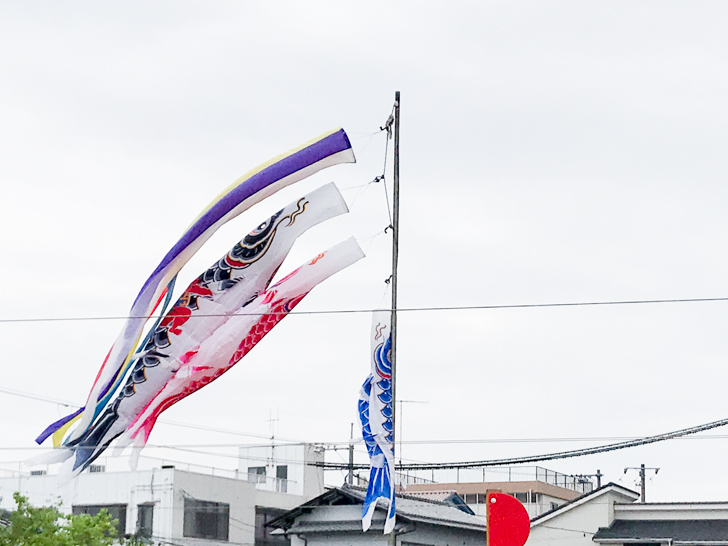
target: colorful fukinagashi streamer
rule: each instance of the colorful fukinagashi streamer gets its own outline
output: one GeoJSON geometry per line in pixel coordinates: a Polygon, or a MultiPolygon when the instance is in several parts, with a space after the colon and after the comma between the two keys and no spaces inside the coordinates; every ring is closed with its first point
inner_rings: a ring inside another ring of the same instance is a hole
{"type": "Polygon", "coordinates": [[[268,285],[298,237],[312,227],[326,220],[347,212],[347,207],[336,186],[331,183],[290,204],[261,224],[189,285],[172,309],[155,327],[140,350],[134,356],[131,370],[124,382],[103,405],[99,404],[96,418],[83,433],[66,441],[63,450],[54,459],[64,459],[74,455],[73,471],[80,471],[89,464],[117,437],[122,434],[172,378],[187,354],[210,336],[235,312],[251,303],[268,285]]]}
{"type": "Polygon", "coordinates": [[[369,454],[371,467],[369,482],[362,513],[362,526],[364,531],[369,530],[378,499],[385,499],[389,502],[384,528],[384,534],[390,533],[393,529],[396,521],[394,479],[393,409],[392,388],[392,369],[390,357],[391,345],[390,315],[389,311],[378,311],[373,314],[372,327],[372,340],[371,371],[360,391],[358,406],[363,438],[369,454]]]}
{"type": "MultiPolygon", "coordinates": [[[[200,335],[198,330],[209,331],[223,322],[225,317],[265,289],[298,236],[314,225],[348,211],[344,201],[334,184],[330,183],[289,205],[264,222],[190,285],[169,313],[153,329],[132,360],[134,370],[126,388],[140,383],[139,378],[147,375],[146,368],[158,366],[160,360],[170,363],[179,351],[200,335]],[[209,320],[189,322],[190,317],[210,315],[209,320]]],[[[52,423],[36,440],[40,444],[53,433],[56,448],[60,445],[63,434],[81,410],[52,423]]],[[[94,417],[96,419],[120,387],[125,376],[118,378],[112,389],[99,401],[94,417]]],[[[134,405],[127,403],[124,407],[135,407],[143,402],[143,397],[137,396],[133,399],[134,405]]],[[[136,416],[136,411],[128,410],[121,413],[136,416]]],[[[160,367],[155,378],[161,380],[160,367]]],[[[60,453],[51,459],[63,458],[60,453]]],[[[148,383],[146,389],[153,388],[148,383]]]]}
{"type": "Polygon", "coordinates": [[[81,421],[71,435],[71,439],[77,438],[86,431],[96,414],[96,403],[105,398],[122,377],[126,375],[144,327],[148,319],[166,296],[178,272],[220,226],[275,192],[324,168],[337,164],[356,162],[347,134],[341,128],[329,132],[254,169],[237,180],[208,205],[165,256],[143,286],[129,311],[129,317],[101,367],[93,384],[81,416],[81,421]]]}
{"type": "Polygon", "coordinates": [[[118,448],[122,449],[133,441],[135,446],[135,458],[139,456],[139,451],[146,443],[159,415],[174,404],[215,380],[237,363],[319,283],[365,256],[355,239],[351,238],[320,254],[291,273],[257,297],[254,301],[234,314],[219,328],[196,348],[179,359],[180,367],[164,388],[118,441],[118,448]]]}

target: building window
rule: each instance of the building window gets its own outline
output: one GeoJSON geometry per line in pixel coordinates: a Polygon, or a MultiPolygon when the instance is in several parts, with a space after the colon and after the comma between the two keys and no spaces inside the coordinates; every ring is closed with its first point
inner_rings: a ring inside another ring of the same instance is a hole
{"type": "Polygon", "coordinates": [[[465,493],[464,498],[466,504],[476,504],[477,502],[477,494],[466,494],[465,493]]]}
{"type": "Polygon", "coordinates": [[[219,540],[227,541],[229,536],[229,504],[198,500],[196,499],[185,498],[184,505],[184,511],[183,534],[186,537],[219,540]]]}
{"type": "Polygon", "coordinates": [[[154,503],[147,503],[145,504],[141,504],[137,506],[137,528],[136,533],[137,537],[147,538],[151,538],[153,533],[153,521],[154,503]]]}
{"type": "Polygon", "coordinates": [[[528,493],[526,492],[517,492],[512,495],[520,502],[523,503],[528,503],[528,493]]]}
{"type": "Polygon", "coordinates": [[[74,515],[87,514],[93,516],[97,515],[102,509],[105,509],[109,515],[111,520],[117,520],[116,529],[116,538],[124,538],[126,527],[126,520],[127,504],[113,504],[111,505],[75,505],[71,508],[74,515]]]}
{"type": "Polygon", "coordinates": [[[258,467],[248,467],[248,481],[255,483],[266,483],[266,466],[260,466],[258,467]]]}
{"type": "Polygon", "coordinates": [[[534,491],[530,492],[531,498],[531,502],[535,504],[535,503],[539,503],[541,500],[541,493],[533,492],[534,491]]]}
{"type": "Polygon", "coordinates": [[[282,509],[258,507],[256,507],[255,524],[255,546],[287,546],[291,544],[290,540],[284,534],[271,534],[272,529],[265,526],[268,522],[285,513],[286,511],[282,509]]]}
{"type": "Polygon", "coordinates": [[[287,492],[287,487],[288,469],[287,465],[278,465],[276,468],[276,490],[280,492],[287,492]]]}
{"type": "Polygon", "coordinates": [[[487,494],[485,493],[478,493],[477,496],[477,504],[487,504],[487,494]]]}

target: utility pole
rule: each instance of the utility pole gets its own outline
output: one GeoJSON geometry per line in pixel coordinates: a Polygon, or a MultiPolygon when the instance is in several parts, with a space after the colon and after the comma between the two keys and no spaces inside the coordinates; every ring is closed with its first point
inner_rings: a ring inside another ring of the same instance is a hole
{"type": "Polygon", "coordinates": [[[638,470],[640,479],[640,502],[645,504],[646,500],[646,470],[654,470],[655,475],[658,473],[660,468],[652,467],[646,467],[645,464],[641,464],[640,467],[628,467],[624,469],[624,473],[626,474],[628,470],[638,470]]]}

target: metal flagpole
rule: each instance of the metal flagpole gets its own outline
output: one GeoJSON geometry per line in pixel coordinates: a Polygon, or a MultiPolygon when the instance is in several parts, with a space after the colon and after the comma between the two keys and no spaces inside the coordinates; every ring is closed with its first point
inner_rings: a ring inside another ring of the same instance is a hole
{"type": "MultiPolygon", "coordinates": [[[[396,424],[396,357],[397,335],[397,276],[399,233],[399,142],[400,120],[400,92],[396,90],[394,108],[394,162],[393,185],[393,219],[392,231],[393,235],[392,254],[392,278],[391,282],[392,288],[391,321],[391,352],[390,356],[391,366],[392,398],[392,441],[393,449],[396,444],[395,440],[396,424]]],[[[393,530],[391,537],[392,544],[396,544],[396,534],[393,530]]],[[[392,487],[395,487],[395,476],[392,476],[392,487]]]]}
{"type": "Polygon", "coordinates": [[[397,336],[397,279],[399,232],[399,143],[400,121],[400,94],[398,90],[395,94],[394,113],[394,165],[393,198],[393,221],[392,230],[393,234],[392,255],[392,279],[391,330],[391,352],[392,396],[392,408],[393,412],[392,421],[393,429],[392,434],[394,447],[395,443],[396,421],[396,358],[397,336]]]}

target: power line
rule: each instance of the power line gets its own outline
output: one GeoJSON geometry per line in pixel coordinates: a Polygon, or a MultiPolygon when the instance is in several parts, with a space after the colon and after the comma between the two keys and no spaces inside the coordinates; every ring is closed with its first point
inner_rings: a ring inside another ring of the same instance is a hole
{"type": "MultiPolygon", "coordinates": [[[[625,300],[607,301],[516,304],[494,305],[444,306],[398,308],[397,312],[428,312],[451,311],[486,310],[538,308],[599,306],[658,304],[691,303],[720,302],[728,301],[728,297],[718,297],[714,298],[690,298],[643,300],[625,300]]],[[[149,317],[141,316],[108,316],[86,317],[41,317],[16,319],[0,319],[0,323],[64,322],[105,320],[158,319],[161,315],[150,315],[149,317]]],[[[369,313],[383,309],[368,309],[340,309],[312,311],[290,311],[287,315],[316,315],[369,313]]],[[[198,314],[190,318],[190,320],[208,317],[238,317],[271,315],[276,313],[270,312],[264,313],[237,313],[232,315],[216,314],[198,314]]]]}
{"type": "Polygon", "coordinates": [[[56,399],[34,395],[30,393],[0,387],[0,392],[11,395],[29,399],[51,403],[59,405],[70,408],[78,409],[80,406],[70,403],[56,399]]]}
{"type": "MultiPolygon", "coordinates": [[[[550,454],[508,458],[492,460],[452,463],[433,463],[399,464],[394,465],[396,470],[427,470],[450,469],[477,468],[489,466],[502,466],[577,457],[602,453],[644,445],[677,438],[723,426],[728,425],[728,418],[721,420],[671,432],[653,436],[589,448],[559,452],[550,454]]],[[[329,469],[338,469],[342,466],[335,463],[310,463],[315,466],[319,466],[329,469]]],[[[355,465],[354,468],[359,469],[367,468],[369,465],[355,465]]]]}
{"type": "MultiPolygon", "coordinates": [[[[199,425],[161,419],[158,422],[163,424],[213,432],[261,439],[270,440],[270,436],[262,434],[249,433],[204,425],[199,425]]],[[[76,404],[52,398],[35,395],[31,393],[0,387],[0,393],[10,394],[11,395],[34,400],[61,405],[65,407],[76,409],[82,407],[76,404]]],[[[300,440],[287,438],[277,438],[282,441],[296,443],[305,443],[300,440]]]]}
{"type": "MultiPolygon", "coordinates": [[[[473,444],[538,443],[584,442],[591,441],[632,442],[644,440],[651,437],[637,436],[591,436],[587,437],[550,437],[504,438],[405,440],[400,443],[408,445],[440,445],[473,444]]],[[[198,425],[176,421],[160,420],[163,424],[240,436],[270,440],[270,435],[251,433],[204,425],[198,425]]],[[[146,448],[193,448],[197,447],[220,448],[253,447],[268,444],[234,444],[224,443],[217,444],[205,443],[203,444],[146,444],[146,448]]],[[[56,404],[71,408],[79,408],[79,405],[58,399],[36,395],[22,391],[0,387],[0,392],[29,399],[56,404]]],[[[351,440],[341,441],[323,441],[305,442],[301,439],[281,438],[276,439],[289,444],[319,444],[329,446],[348,446],[351,440]]],[[[665,439],[709,440],[728,439],[728,435],[697,435],[696,431],[670,437],[665,439]]],[[[689,431],[699,427],[710,426],[701,430],[709,430],[723,425],[709,426],[715,423],[724,423],[727,419],[676,432],[689,431]]],[[[21,446],[16,447],[2,446],[0,450],[25,450],[30,448],[21,446]]]]}
{"type": "MultiPolygon", "coordinates": [[[[404,441],[404,445],[424,445],[491,444],[526,443],[549,443],[572,442],[626,440],[636,440],[643,437],[587,437],[583,438],[509,438],[458,440],[418,440],[404,441]]],[[[270,447],[271,444],[214,443],[159,444],[155,443],[149,443],[144,445],[144,449],[172,449],[195,448],[220,449],[233,449],[257,447],[270,447]]],[[[276,444],[276,447],[285,447],[295,445],[309,444],[320,445],[333,449],[339,446],[348,447],[350,441],[325,442],[311,441],[309,442],[297,442],[276,444]]],[[[678,440],[703,441],[728,440],[728,434],[721,434],[707,435],[696,434],[689,436],[672,438],[678,440]]],[[[53,447],[33,446],[0,446],[1,451],[53,450],[53,447]]],[[[258,457],[247,456],[239,458],[248,459],[258,459],[258,457]]],[[[361,454],[368,454],[363,450],[355,450],[361,454]]],[[[204,452],[204,454],[217,455],[212,452],[204,452]]],[[[229,433],[239,434],[232,431],[225,431],[229,433]]],[[[180,424],[187,427],[192,425],[180,424]]],[[[362,440],[355,440],[356,443],[362,440]]],[[[239,435],[248,435],[243,433],[239,435]]]]}

